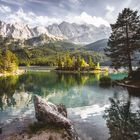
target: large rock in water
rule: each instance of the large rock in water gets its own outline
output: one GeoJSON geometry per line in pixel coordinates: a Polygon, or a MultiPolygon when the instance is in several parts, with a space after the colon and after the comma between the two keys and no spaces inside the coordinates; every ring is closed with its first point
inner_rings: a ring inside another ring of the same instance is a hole
{"type": "Polygon", "coordinates": [[[72,124],[70,120],[65,117],[67,117],[67,113],[66,109],[64,105],[55,105],[49,102],[47,102],[40,97],[35,95],[34,97],[34,101],[35,111],[36,118],[39,122],[43,122],[43,123],[55,125],[63,128],[69,128],[73,125],[72,124]]]}

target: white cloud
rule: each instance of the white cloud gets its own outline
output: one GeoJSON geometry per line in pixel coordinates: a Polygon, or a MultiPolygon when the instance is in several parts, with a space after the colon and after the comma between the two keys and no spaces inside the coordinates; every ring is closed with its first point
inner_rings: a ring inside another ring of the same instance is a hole
{"type": "Polygon", "coordinates": [[[115,9],[115,7],[108,5],[106,7],[107,12],[105,16],[105,19],[108,21],[110,21],[110,23],[114,22],[114,17],[115,13],[114,15],[115,9]]]}
{"type": "Polygon", "coordinates": [[[6,3],[9,4],[20,6],[21,6],[26,2],[23,0],[1,0],[1,1],[6,3]]]}
{"type": "Polygon", "coordinates": [[[39,16],[32,12],[27,12],[25,13],[21,7],[19,10],[15,12],[10,14],[11,13],[6,14],[4,18],[7,22],[13,22],[11,23],[15,22],[14,23],[16,22],[23,23],[27,24],[31,26],[47,26],[54,23],[61,23],[62,21],[66,21],[72,23],[74,23],[83,24],[83,23],[95,25],[97,27],[99,27],[101,25],[109,26],[109,23],[101,17],[92,16],[87,14],[86,12],[82,12],[79,16],[77,14],[76,16],[72,15],[67,16],[64,18],[57,18],[45,16],[39,16]]]}
{"type": "Polygon", "coordinates": [[[89,15],[85,12],[82,12],[80,16],[73,16],[67,17],[67,21],[71,22],[72,24],[72,22],[80,24],[84,23],[91,24],[97,27],[99,27],[101,25],[109,26],[109,25],[108,21],[104,20],[102,17],[98,17],[89,15]]]}
{"type": "Polygon", "coordinates": [[[4,17],[5,21],[12,23],[16,23],[14,22],[29,24],[31,26],[41,25],[46,26],[53,23],[59,23],[62,21],[58,18],[51,18],[47,16],[38,16],[34,13],[33,12],[29,12],[25,13],[21,7],[19,10],[14,13],[10,14],[8,14],[4,17]]]}
{"type": "Polygon", "coordinates": [[[106,9],[108,12],[113,12],[115,9],[113,6],[108,5],[107,4],[106,9]]]}
{"type": "Polygon", "coordinates": [[[0,6],[0,13],[6,13],[11,12],[11,8],[7,6],[1,5],[0,6]]]}
{"type": "Polygon", "coordinates": [[[69,0],[70,3],[76,4],[80,4],[83,0],[69,0]]]}

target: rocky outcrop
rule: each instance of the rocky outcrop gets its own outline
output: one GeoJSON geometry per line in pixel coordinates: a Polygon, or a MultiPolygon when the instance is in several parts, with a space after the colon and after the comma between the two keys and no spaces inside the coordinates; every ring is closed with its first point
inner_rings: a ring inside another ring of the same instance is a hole
{"type": "Polygon", "coordinates": [[[43,99],[40,97],[35,95],[34,98],[35,114],[36,118],[40,124],[41,123],[48,125],[47,124],[51,125],[65,129],[71,138],[71,140],[78,140],[79,138],[76,132],[75,131],[71,121],[67,118],[67,111],[65,106],[61,104],[59,105],[55,105],[49,102],[47,102],[43,99]]]}
{"type": "Polygon", "coordinates": [[[73,126],[71,121],[67,118],[66,119],[67,113],[66,108],[65,106],[61,104],[59,105],[55,105],[49,102],[47,102],[41,98],[37,96],[34,97],[35,112],[36,118],[35,120],[34,116],[33,118],[17,118],[10,123],[5,125],[4,124],[0,124],[0,140],[57,140],[79,140],[79,138],[73,126]],[[36,123],[36,120],[36,119],[38,120],[36,123]]]}
{"type": "Polygon", "coordinates": [[[40,97],[35,95],[34,98],[35,114],[36,118],[38,121],[39,122],[47,125],[47,124],[56,126],[62,128],[64,128],[67,132],[71,138],[71,140],[78,140],[79,138],[76,132],[75,131],[71,121],[67,118],[67,113],[66,108],[65,106],[61,104],[59,105],[55,105],[49,102],[47,102],[40,97]]]}
{"type": "Polygon", "coordinates": [[[72,124],[70,120],[66,118],[67,114],[65,107],[62,105],[58,105],[58,106],[53,104],[49,102],[47,102],[39,97],[40,96],[34,96],[34,101],[35,111],[36,119],[40,122],[46,123],[47,124],[51,124],[65,128],[68,128],[72,126],[72,124]]]}

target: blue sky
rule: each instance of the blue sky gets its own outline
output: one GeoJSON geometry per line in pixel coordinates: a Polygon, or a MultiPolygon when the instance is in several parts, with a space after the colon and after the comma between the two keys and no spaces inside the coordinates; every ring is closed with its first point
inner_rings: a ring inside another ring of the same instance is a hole
{"type": "Polygon", "coordinates": [[[96,26],[100,26],[102,24],[108,26],[116,20],[118,14],[123,8],[128,7],[129,7],[135,10],[139,10],[140,8],[140,0],[0,0],[0,20],[3,20],[7,22],[22,22],[31,26],[41,25],[46,26],[53,23],[59,23],[63,21],[73,22],[78,23],[85,23],[92,24],[96,26]]]}

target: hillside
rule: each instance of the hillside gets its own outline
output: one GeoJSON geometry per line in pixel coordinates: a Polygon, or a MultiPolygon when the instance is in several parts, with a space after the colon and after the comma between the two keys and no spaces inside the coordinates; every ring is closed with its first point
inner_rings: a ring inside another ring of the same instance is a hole
{"type": "Polygon", "coordinates": [[[101,63],[103,65],[110,65],[111,63],[110,59],[106,56],[104,50],[107,46],[108,39],[101,39],[103,40],[99,40],[93,43],[87,45],[82,48],[83,49],[87,51],[89,51],[93,52],[93,51],[99,54],[101,63]]]}
{"type": "Polygon", "coordinates": [[[89,51],[93,50],[92,51],[104,52],[104,47],[105,49],[107,47],[107,43],[108,39],[101,39],[103,40],[99,40],[93,43],[89,44],[85,46],[84,47],[85,50],[91,50],[89,51]]]}

